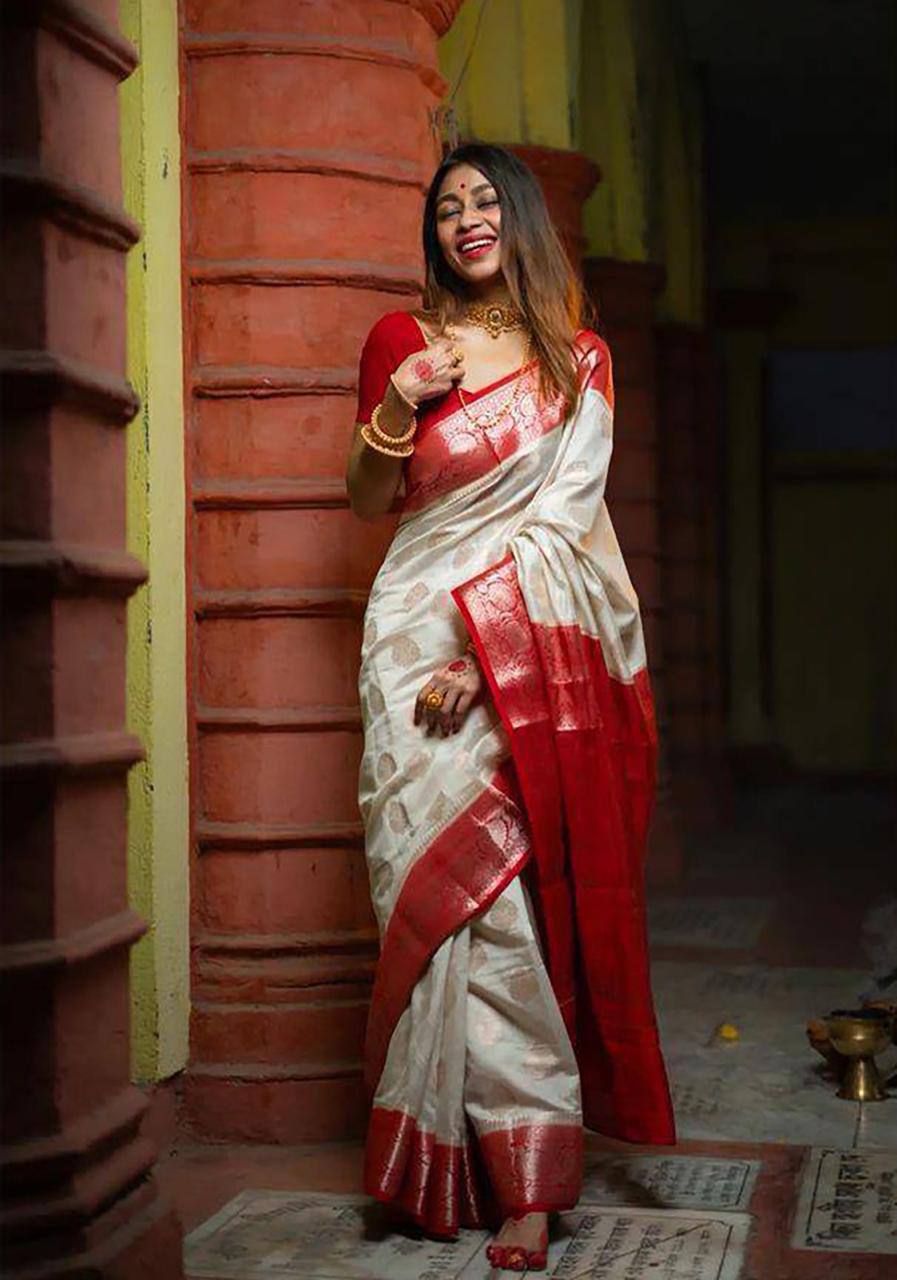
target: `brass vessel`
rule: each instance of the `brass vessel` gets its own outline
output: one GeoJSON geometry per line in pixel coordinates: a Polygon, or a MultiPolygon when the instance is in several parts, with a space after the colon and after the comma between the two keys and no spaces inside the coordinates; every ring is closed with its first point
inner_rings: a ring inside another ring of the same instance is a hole
{"type": "Polygon", "coordinates": [[[873,1058],[889,1046],[894,1029],[893,1017],[887,1011],[866,1008],[857,1010],[835,1010],[825,1019],[832,1047],[845,1059],[838,1097],[864,1102],[884,1099],[888,1096],[883,1087],[873,1058]]]}

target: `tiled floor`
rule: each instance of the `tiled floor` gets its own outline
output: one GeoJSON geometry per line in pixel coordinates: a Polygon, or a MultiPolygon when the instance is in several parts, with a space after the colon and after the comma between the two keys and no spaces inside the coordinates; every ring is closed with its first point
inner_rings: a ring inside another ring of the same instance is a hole
{"type": "MultiPolygon", "coordinates": [[[[835,1084],[805,1040],[806,1019],[855,1001],[874,987],[874,974],[897,966],[897,901],[889,814],[879,798],[771,793],[753,797],[731,837],[692,851],[688,884],[652,903],[653,973],[662,1033],[676,1105],[680,1141],[674,1149],[638,1149],[590,1137],[588,1174],[580,1207],[557,1223],[547,1274],[561,1280],[882,1280],[897,1278],[897,1080],[889,1100],[860,1106],[835,1097],[835,1084]],[[725,1043],[714,1033],[722,1022],[737,1027],[738,1039],[725,1043]]],[[[492,1273],[483,1254],[486,1236],[469,1231],[455,1244],[433,1244],[386,1230],[379,1211],[360,1196],[360,1147],[347,1145],[304,1149],[186,1146],[162,1165],[161,1175],[192,1234],[187,1253],[190,1276],[229,1280],[483,1280],[492,1273]]],[[[878,1060],[887,1075],[897,1070],[897,1049],[878,1060]]]]}

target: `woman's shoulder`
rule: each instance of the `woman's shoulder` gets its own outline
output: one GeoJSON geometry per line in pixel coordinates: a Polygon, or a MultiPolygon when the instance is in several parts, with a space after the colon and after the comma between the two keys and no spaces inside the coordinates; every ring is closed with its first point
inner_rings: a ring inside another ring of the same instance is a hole
{"type": "Polygon", "coordinates": [[[369,350],[376,349],[392,352],[406,348],[410,351],[424,346],[425,340],[420,326],[411,311],[393,310],[380,316],[371,327],[364,344],[369,350]]]}
{"type": "Polygon", "coordinates": [[[580,384],[583,389],[589,388],[600,391],[613,405],[613,381],[611,353],[607,342],[594,330],[583,328],[576,333],[574,341],[580,384]]]}
{"type": "Polygon", "coordinates": [[[425,347],[425,340],[411,312],[395,310],[381,315],[372,325],[362,346],[358,369],[358,387],[357,422],[368,422],[375,406],[382,400],[389,377],[409,355],[425,347]]]}
{"type": "Polygon", "coordinates": [[[610,359],[610,350],[605,340],[594,330],[586,328],[580,328],[574,338],[574,347],[576,351],[578,364],[588,359],[610,359]]]}

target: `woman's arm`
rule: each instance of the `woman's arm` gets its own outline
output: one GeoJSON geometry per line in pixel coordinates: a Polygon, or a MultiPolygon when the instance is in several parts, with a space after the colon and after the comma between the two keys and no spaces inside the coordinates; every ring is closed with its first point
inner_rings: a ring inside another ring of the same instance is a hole
{"type": "MultiPolygon", "coordinates": [[[[402,459],[390,457],[369,447],[360,436],[360,424],[356,424],[347,466],[346,481],[351,507],[354,513],[362,519],[371,520],[388,512],[395,497],[402,474],[402,459]]],[[[414,413],[410,405],[401,399],[392,383],[388,382],[382,402],[378,420],[381,430],[391,435],[400,436],[407,431],[414,413]]]]}
{"type": "Polygon", "coordinates": [[[463,375],[463,359],[447,338],[437,338],[423,351],[413,352],[390,372],[388,354],[379,342],[376,325],[362,353],[360,376],[361,391],[359,409],[365,415],[357,422],[347,466],[346,481],[352,511],[362,519],[373,519],[388,512],[395,497],[402,474],[402,458],[394,458],[371,447],[361,436],[360,426],[369,420],[379,402],[378,428],[386,435],[400,437],[411,427],[416,407],[423,401],[446,393],[463,375]]]}

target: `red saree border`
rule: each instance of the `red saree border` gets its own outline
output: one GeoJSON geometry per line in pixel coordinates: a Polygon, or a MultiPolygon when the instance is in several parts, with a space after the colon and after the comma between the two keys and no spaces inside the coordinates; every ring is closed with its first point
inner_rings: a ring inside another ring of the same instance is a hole
{"type": "MultiPolygon", "coordinates": [[[[402,516],[414,514],[484,478],[514,456],[564,425],[563,396],[546,399],[541,395],[538,361],[532,361],[468,395],[471,401],[487,397],[518,378],[522,380],[519,399],[508,406],[508,412],[490,426],[478,427],[469,422],[455,389],[440,399],[421,407],[415,452],[405,469],[406,490],[402,505],[402,516]]],[[[603,395],[612,412],[614,396],[610,353],[606,343],[591,330],[580,329],[574,339],[579,386],[583,392],[591,389],[603,395]]]]}
{"type": "Polygon", "coordinates": [[[439,945],[468,920],[486,910],[523,868],[531,853],[530,839],[517,798],[514,770],[509,762],[502,766],[482,793],[440,833],[407,873],[382,941],[369,1012],[365,1048],[365,1080],[372,1095],[382,1075],[391,1038],[415,986],[439,945]]]}
{"type": "Polygon", "coordinates": [[[450,393],[435,411],[421,418],[414,454],[406,468],[406,492],[402,505],[402,515],[416,513],[490,475],[505,463],[561,427],[563,420],[563,407],[559,399],[547,404],[539,403],[536,397],[538,378],[534,369],[528,365],[479,393],[474,399],[487,397],[515,378],[520,378],[519,395],[495,424],[483,426],[473,424],[459,402],[453,406],[450,393]]]}
{"type": "Polygon", "coordinates": [[[575,1207],[581,1191],[584,1155],[584,1132],[581,1122],[524,1125],[498,1129],[479,1135],[477,1139],[491,1185],[494,1190],[502,1218],[533,1212],[563,1211],[575,1207]]]}
{"type": "Polygon", "coordinates": [[[398,1209],[431,1235],[453,1237],[461,1226],[476,1228],[484,1226],[489,1216],[486,1187],[474,1164],[470,1145],[439,1142],[434,1133],[420,1130],[413,1116],[404,1111],[375,1107],[371,1114],[365,1151],[363,1184],[365,1193],[398,1209]]]}
{"type": "Polygon", "coordinates": [[[465,622],[495,704],[507,732],[533,840],[533,855],[539,892],[534,903],[552,984],[567,1029],[573,1039],[574,965],[571,928],[572,906],[565,876],[566,846],[563,824],[562,786],[554,743],[554,733],[547,691],[532,627],[518,583],[515,561],[509,553],[502,561],[452,591],[453,598],[465,622]],[[538,762],[535,768],[520,768],[529,761],[538,762]]]}
{"type": "Polygon", "coordinates": [[[397,1208],[433,1236],[456,1236],[459,1226],[480,1227],[529,1212],[554,1212],[574,1208],[581,1190],[585,1141],[581,1124],[562,1123],[517,1125],[476,1135],[468,1125],[468,1140],[458,1144],[440,1142],[433,1133],[420,1129],[410,1113],[384,1108],[373,1108],[365,1154],[364,1191],[373,1197],[397,1208]]]}
{"type": "Polygon", "coordinates": [[[580,1070],[585,1124],[606,1134],[632,1142],[664,1144],[675,1142],[675,1127],[650,990],[642,878],[643,856],[655,784],[656,729],[647,670],[628,683],[610,677],[599,641],[575,626],[532,623],[511,554],[453,590],[508,736],[519,784],[533,833],[536,907],[542,927],[549,975],[575,1047],[580,1070]]]}
{"type": "Polygon", "coordinates": [[[579,360],[579,377],[581,389],[591,389],[601,393],[612,413],[615,406],[615,398],[611,352],[607,343],[592,330],[580,330],[576,338],[576,344],[581,354],[579,360]]]}

